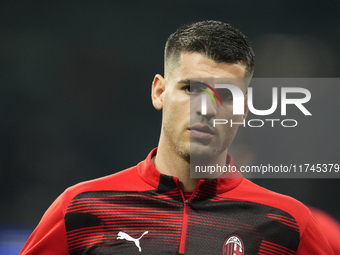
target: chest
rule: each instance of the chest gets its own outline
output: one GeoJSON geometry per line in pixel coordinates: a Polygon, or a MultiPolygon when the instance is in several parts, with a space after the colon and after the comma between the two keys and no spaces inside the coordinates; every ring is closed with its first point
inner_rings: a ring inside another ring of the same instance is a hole
{"type": "Polygon", "coordinates": [[[231,255],[258,254],[261,250],[273,253],[270,254],[295,254],[299,241],[298,227],[294,219],[288,214],[278,209],[247,201],[235,201],[219,197],[201,200],[197,198],[190,201],[184,201],[180,195],[175,193],[165,194],[131,193],[113,191],[97,193],[89,192],[79,195],[73,199],[68,208],[65,217],[65,223],[70,254],[150,254],[216,254],[231,255]]]}

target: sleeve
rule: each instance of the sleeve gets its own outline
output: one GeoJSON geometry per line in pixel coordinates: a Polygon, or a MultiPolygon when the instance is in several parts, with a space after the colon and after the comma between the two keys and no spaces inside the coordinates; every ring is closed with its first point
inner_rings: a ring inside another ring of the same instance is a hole
{"type": "Polygon", "coordinates": [[[334,218],[330,215],[324,211],[311,207],[309,207],[309,208],[315,217],[318,221],[324,232],[325,236],[327,239],[335,255],[340,255],[340,241],[339,243],[340,237],[340,223],[334,218]]]}
{"type": "Polygon", "coordinates": [[[65,224],[64,221],[64,214],[61,209],[62,195],[60,195],[48,209],[43,216],[40,222],[27,241],[19,255],[41,255],[45,254],[54,255],[69,255],[68,249],[65,224]]]}
{"type": "Polygon", "coordinates": [[[309,219],[303,233],[302,234],[299,245],[296,255],[334,255],[334,254],[319,224],[312,213],[309,210],[309,219]]]}

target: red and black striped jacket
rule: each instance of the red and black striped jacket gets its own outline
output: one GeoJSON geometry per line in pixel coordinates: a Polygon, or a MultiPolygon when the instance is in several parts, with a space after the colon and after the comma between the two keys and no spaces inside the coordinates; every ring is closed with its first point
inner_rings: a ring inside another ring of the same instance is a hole
{"type": "MultiPolygon", "coordinates": [[[[98,179],[81,183],[69,188],[57,198],[44,215],[41,221],[28,240],[20,254],[35,255],[44,254],[48,255],[113,254],[146,254],[150,255],[175,254],[231,255],[274,254],[324,254],[328,255],[333,254],[317,222],[307,207],[292,198],[269,191],[243,178],[221,178],[210,180],[201,180],[190,197],[186,199],[177,178],[161,174],[153,165],[151,159],[158,149],[154,149],[147,158],[136,166],[112,175],[98,179]]],[[[233,165],[232,158],[228,155],[227,164],[233,165]]]]}

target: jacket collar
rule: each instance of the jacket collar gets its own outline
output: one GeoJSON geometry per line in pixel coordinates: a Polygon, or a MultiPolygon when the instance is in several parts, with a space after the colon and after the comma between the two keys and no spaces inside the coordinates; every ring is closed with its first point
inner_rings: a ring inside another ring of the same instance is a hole
{"type": "MultiPolygon", "coordinates": [[[[207,188],[216,187],[216,193],[218,194],[226,192],[234,189],[242,182],[243,178],[242,174],[238,172],[230,174],[227,173],[216,179],[210,179],[200,180],[199,184],[201,189],[207,188]]],[[[161,175],[165,177],[166,175],[161,174],[154,166],[152,162],[152,158],[157,154],[157,148],[154,148],[149,154],[145,160],[141,162],[137,165],[137,169],[138,173],[143,180],[145,182],[152,186],[156,189],[159,185],[161,179],[164,180],[161,175]]],[[[230,167],[234,167],[234,162],[230,154],[228,154],[226,162],[230,167]]],[[[178,178],[174,177],[166,176],[169,177],[165,179],[173,178],[171,179],[176,183],[178,183],[178,178]]]]}

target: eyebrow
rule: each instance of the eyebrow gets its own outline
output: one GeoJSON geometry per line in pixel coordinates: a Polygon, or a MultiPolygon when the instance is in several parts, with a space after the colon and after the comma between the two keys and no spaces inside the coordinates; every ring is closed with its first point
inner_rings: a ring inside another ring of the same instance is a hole
{"type": "Polygon", "coordinates": [[[183,84],[190,84],[190,79],[184,79],[186,80],[182,80],[178,81],[178,83],[183,84]]]}

